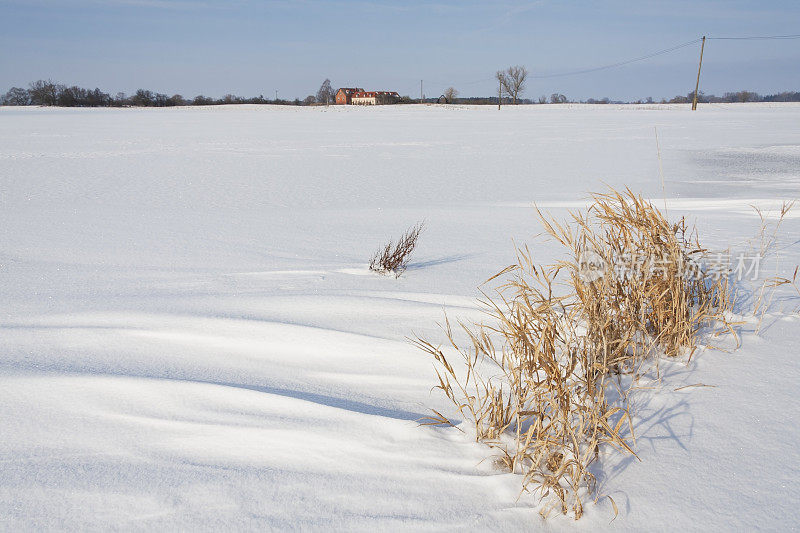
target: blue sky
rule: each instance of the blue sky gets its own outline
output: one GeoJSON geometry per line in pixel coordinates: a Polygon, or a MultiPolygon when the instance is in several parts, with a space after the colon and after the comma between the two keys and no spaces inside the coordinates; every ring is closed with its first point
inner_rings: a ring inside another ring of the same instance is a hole
{"type": "MultiPolygon", "coordinates": [[[[800,33],[800,4],[797,0],[755,1],[678,0],[674,1],[484,1],[276,0],[0,0],[0,92],[42,78],[115,92],[146,88],[171,94],[220,96],[228,92],[243,95],[302,97],[315,92],[324,78],[331,78],[334,87],[355,85],[418,96],[420,79],[424,79],[426,96],[438,95],[451,84],[464,96],[493,94],[496,88],[491,76],[500,68],[522,63],[538,76],[618,62],[703,36],[783,35],[800,33]]],[[[659,98],[692,91],[700,45],[620,68],[576,76],[530,80],[525,97],[560,92],[577,99],[606,96],[615,99],[659,98]]],[[[763,93],[800,89],[800,40],[711,41],[707,44],[701,89],[710,94],[745,88],[763,93]]]]}

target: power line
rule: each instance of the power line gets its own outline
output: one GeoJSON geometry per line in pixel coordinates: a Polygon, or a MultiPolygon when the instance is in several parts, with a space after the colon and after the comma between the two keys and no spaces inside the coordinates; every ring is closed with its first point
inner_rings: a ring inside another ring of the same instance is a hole
{"type": "MultiPolygon", "coordinates": [[[[642,61],[687,47],[700,42],[700,38],[693,40],[631,59],[626,60],[611,64],[561,73],[545,75],[533,75],[528,77],[531,79],[545,79],[570,76],[575,75],[594,72],[618,67],[637,62],[642,61]]],[[[461,83],[457,84],[463,86],[494,80],[496,78],[485,78],[468,82],[461,83]]]]}
{"type": "Polygon", "coordinates": [[[599,71],[614,68],[641,61],[672,52],[695,44],[702,40],[699,38],[668,48],[664,49],[635,58],[611,64],[586,69],[582,69],[563,73],[544,75],[530,76],[530,78],[537,79],[544,79],[569,76],[599,71]]]}
{"type": "Polygon", "coordinates": [[[773,36],[755,36],[733,37],[708,37],[709,40],[770,40],[793,39],[800,39],[800,35],[775,35],[773,36]]]}
{"type": "MultiPolygon", "coordinates": [[[[692,40],[637,57],[601,66],[576,70],[560,73],[541,75],[530,75],[528,79],[545,79],[565,77],[611,69],[646,60],[685,48],[701,42],[702,38],[692,40]]],[[[744,41],[759,40],[781,40],[800,39],[800,34],[792,35],[747,36],[715,37],[707,37],[708,40],[740,40],[744,41]]],[[[458,83],[455,85],[466,86],[493,80],[496,78],[492,77],[466,82],[458,83]]],[[[444,86],[448,83],[443,83],[435,82],[435,84],[444,86]]]]}

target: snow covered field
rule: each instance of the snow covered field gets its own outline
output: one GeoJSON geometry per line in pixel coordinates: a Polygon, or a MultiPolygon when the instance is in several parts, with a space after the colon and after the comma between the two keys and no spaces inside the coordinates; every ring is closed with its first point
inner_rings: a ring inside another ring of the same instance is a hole
{"type": "MultiPolygon", "coordinates": [[[[752,203],[769,210],[800,194],[800,104],[704,105],[694,114],[685,106],[521,106],[516,108],[409,106],[366,108],[223,107],[158,109],[0,109],[0,530],[456,530],[706,530],[793,529],[800,523],[800,362],[800,302],[787,287],[778,291],[758,337],[752,321],[741,328],[743,347],[732,353],[704,350],[690,362],[662,362],[663,383],[637,397],[637,453],[643,462],[606,452],[595,469],[602,487],[620,506],[616,521],[608,499],[589,506],[580,522],[558,517],[542,522],[530,497],[517,499],[520,477],[492,470],[488,450],[451,428],[417,427],[431,407],[453,415],[453,409],[435,392],[431,360],[406,340],[413,332],[437,340],[444,309],[453,317],[479,318],[476,286],[514,260],[513,242],[528,243],[541,262],[551,260],[558,249],[539,238],[532,202],[561,217],[607,183],[663,200],[654,128],[658,128],[669,213],[695,222],[707,247],[743,249],[760,228],[752,203]],[[409,270],[399,280],[370,274],[365,266],[376,248],[422,218],[427,225],[409,270]],[[695,382],[714,386],[675,390],[695,382]]],[[[779,232],[780,257],[761,264],[761,277],[791,274],[800,262],[800,206],[779,232]]]]}

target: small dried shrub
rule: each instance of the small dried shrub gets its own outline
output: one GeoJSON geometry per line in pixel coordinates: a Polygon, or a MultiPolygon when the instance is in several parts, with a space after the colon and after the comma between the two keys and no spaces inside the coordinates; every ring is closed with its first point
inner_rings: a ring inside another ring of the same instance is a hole
{"type": "Polygon", "coordinates": [[[408,229],[400,238],[396,243],[390,241],[375,253],[369,264],[369,269],[382,274],[394,274],[397,278],[405,271],[408,265],[408,261],[416,246],[419,237],[424,227],[424,223],[420,222],[408,229]]]}

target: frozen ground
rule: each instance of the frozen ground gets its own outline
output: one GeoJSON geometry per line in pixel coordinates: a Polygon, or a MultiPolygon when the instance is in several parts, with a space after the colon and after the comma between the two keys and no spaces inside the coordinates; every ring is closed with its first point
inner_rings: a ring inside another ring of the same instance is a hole
{"type": "MultiPolygon", "coordinates": [[[[604,493],[613,496],[621,512],[615,522],[608,499],[589,507],[579,523],[557,517],[544,523],[527,497],[517,501],[519,477],[492,471],[486,450],[452,429],[419,428],[415,422],[432,407],[452,414],[452,409],[434,393],[431,361],[405,341],[412,331],[434,339],[444,309],[454,316],[477,317],[476,285],[513,260],[512,240],[529,243],[542,262],[553,257],[554,247],[534,237],[539,231],[531,206],[534,201],[560,216],[606,182],[662,199],[654,128],[658,128],[670,216],[689,215],[710,247],[737,247],[759,230],[751,203],[769,209],[800,193],[800,105],[705,105],[694,114],[684,106],[630,106],[422,107],[346,108],[238,107],[97,110],[0,108],[0,530],[215,530],[234,529],[393,530],[585,530],[786,530],[800,522],[800,473],[798,300],[780,291],[758,337],[751,322],[742,328],[743,346],[737,352],[703,351],[688,365],[667,362],[663,384],[639,395],[637,451],[643,462],[606,453],[597,469],[604,493]],[[400,280],[369,275],[365,265],[375,248],[421,218],[428,223],[412,266],[400,280]],[[673,389],[698,382],[714,388],[673,389]]],[[[779,274],[789,274],[800,261],[800,211],[781,229],[779,274]]],[[[762,266],[762,277],[776,274],[775,260],[762,266]]]]}

